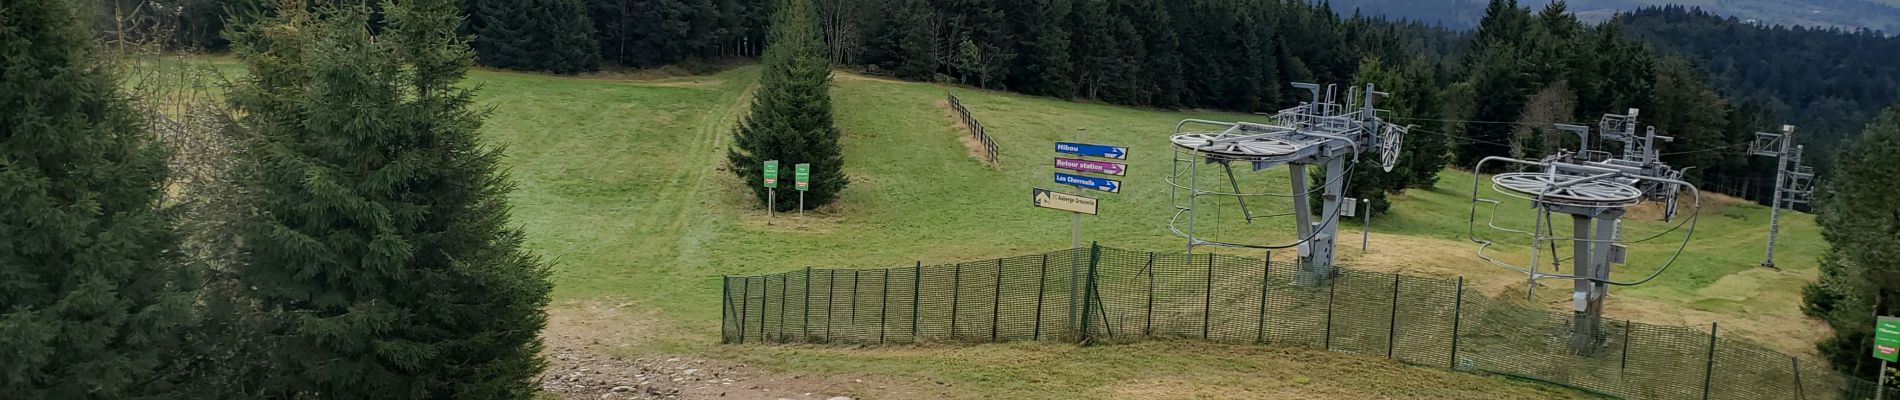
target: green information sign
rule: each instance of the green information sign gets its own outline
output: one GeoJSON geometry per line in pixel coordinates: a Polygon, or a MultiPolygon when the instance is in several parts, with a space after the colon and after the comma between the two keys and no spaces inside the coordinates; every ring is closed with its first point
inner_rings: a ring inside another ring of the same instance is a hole
{"type": "Polygon", "coordinates": [[[764,163],[763,167],[764,187],[769,188],[774,188],[778,187],[779,163],[777,160],[769,160],[764,163]]]}
{"type": "Polygon", "coordinates": [[[804,191],[808,190],[809,184],[809,164],[805,163],[795,164],[795,188],[799,191],[804,191]]]}
{"type": "Polygon", "coordinates": [[[1892,362],[1900,362],[1900,318],[1882,316],[1878,317],[1874,340],[1874,357],[1880,359],[1892,362]]]}

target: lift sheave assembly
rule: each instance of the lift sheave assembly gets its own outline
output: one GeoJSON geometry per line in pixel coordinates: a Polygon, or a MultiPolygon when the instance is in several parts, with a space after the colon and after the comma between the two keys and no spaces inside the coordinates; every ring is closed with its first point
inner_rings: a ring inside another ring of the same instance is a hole
{"type": "Polygon", "coordinates": [[[1344,100],[1338,97],[1337,87],[1305,83],[1292,84],[1311,93],[1311,101],[1274,113],[1268,123],[1226,122],[1191,119],[1180,121],[1171,139],[1174,146],[1172,171],[1169,178],[1172,205],[1176,210],[1168,225],[1173,233],[1187,239],[1187,252],[1203,246],[1266,250],[1298,248],[1300,266],[1295,283],[1306,286],[1318,286],[1332,276],[1337,223],[1344,207],[1353,207],[1343,195],[1351,167],[1358,165],[1361,153],[1376,153],[1382,167],[1388,172],[1395,166],[1407,127],[1385,123],[1373,103],[1384,94],[1368,84],[1362,92],[1349,89],[1344,100]],[[1291,243],[1265,244],[1220,240],[1207,232],[1206,221],[1197,229],[1197,206],[1202,206],[1206,196],[1232,196],[1248,223],[1259,217],[1248,208],[1248,198],[1274,197],[1291,198],[1292,211],[1268,216],[1293,215],[1298,239],[1291,243]],[[1291,189],[1287,194],[1243,191],[1233,169],[1237,163],[1259,171],[1282,165],[1288,166],[1291,189]],[[1202,186],[1202,168],[1219,168],[1208,172],[1225,174],[1226,185],[1202,186]],[[1325,174],[1318,187],[1309,187],[1307,166],[1319,166],[1325,174]],[[1320,191],[1320,213],[1314,214],[1309,194],[1320,191]],[[1207,131],[1189,131],[1189,126],[1215,128],[1207,131]]]}
{"type": "Polygon", "coordinates": [[[1669,142],[1672,138],[1658,135],[1652,127],[1637,135],[1637,109],[1625,115],[1606,115],[1599,123],[1598,141],[1621,144],[1619,153],[1592,150],[1589,127],[1559,124],[1555,128],[1578,135],[1579,149],[1575,152],[1563,151],[1536,161],[1490,156],[1475,165],[1468,238],[1479,244],[1477,255],[1486,262],[1527,275],[1526,297],[1533,297],[1537,280],[1573,280],[1574,319],[1571,328],[1570,347],[1581,354],[1593,352],[1604,343],[1602,324],[1603,303],[1609,285],[1639,285],[1660,275],[1681,254],[1692,234],[1701,204],[1697,187],[1682,180],[1683,173],[1660,161],[1656,141],[1669,142]],[[1662,238],[1677,230],[1683,230],[1674,254],[1647,277],[1633,281],[1611,281],[1611,265],[1626,264],[1629,246],[1662,238]],[[1678,198],[1686,188],[1690,198],[1689,216],[1664,232],[1642,238],[1626,239],[1620,222],[1630,208],[1644,202],[1661,202],[1663,221],[1676,219],[1678,198]],[[1496,173],[1489,178],[1492,192],[1528,201],[1535,214],[1531,231],[1501,226],[1497,220],[1499,200],[1481,197],[1485,173],[1496,173]],[[1529,263],[1517,265],[1489,252],[1497,242],[1479,235],[1478,212],[1488,204],[1490,216],[1485,226],[1492,231],[1501,232],[1529,246],[1529,263]],[[1571,216],[1571,232],[1564,236],[1552,222],[1552,213],[1571,216]],[[1567,259],[1557,252],[1558,245],[1568,244],[1573,252],[1567,259]],[[1547,257],[1552,269],[1539,270],[1539,259],[1547,257]],[[1490,171],[1486,167],[1506,169],[1510,172],[1490,171]],[[1570,266],[1568,273],[1562,273],[1565,260],[1570,266]]]}

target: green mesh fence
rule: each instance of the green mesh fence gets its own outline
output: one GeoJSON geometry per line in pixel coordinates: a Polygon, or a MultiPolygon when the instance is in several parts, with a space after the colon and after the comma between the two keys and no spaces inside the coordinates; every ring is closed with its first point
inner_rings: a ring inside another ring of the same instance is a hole
{"type": "Polygon", "coordinates": [[[1721,333],[1718,327],[1678,327],[1605,320],[1596,333],[1578,339],[1572,315],[1494,301],[1464,287],[1462,280],[1397,275],[1340,268],[1328,276],[1301,270],[1297,263],[1219,255],[1134,252],[1104,246],[984,261],[876,269],[809,269],[770,275],[725,278],[721,336],[724,343],[873,343],[1051,341],[1108,344],[1167,338],[1309,347],[1362,355],[1386,357],[1408,363],[1541,381],[1616,397],[1650,399],[1873,399],[1875,384],[1721,333]]]}

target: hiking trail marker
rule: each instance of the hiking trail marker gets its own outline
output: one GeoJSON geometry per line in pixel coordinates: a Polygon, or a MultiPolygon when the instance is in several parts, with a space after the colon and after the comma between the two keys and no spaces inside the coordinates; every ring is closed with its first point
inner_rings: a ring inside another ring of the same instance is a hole
{"type": "Polygon", "coordinates": [[[1053,175],[1055,183],[1072,186],[1080,188],[1112,193],[1119,193],[1120,186],[1121,182],[1117,180],[1102,178],[1091,177],[1080,175],[1058,172],[1053,175]]]}
{"type": "Polygon", "coordinates": [[[1054,162],[1055,168],[1071,170],[1080,172],[1122,176],[1126,176],[1126,165],[1119,163],[1071,158],[1063,158],[1057,157],[1054,162]]]}
{"type": "Polygon", "coordinates": [[[1080,214],[1097,215],[1098,211],[1099,199],[1064,193],[1035,187],[1032,191],[1033,204],[1038,207],[1070,212],[1080,214]]]}
{"type": "Polygon", "coordinates": [[[799,195],[799,214],[801,226],[805,223],[804,214],[804,193],[809,189],[810,165],[807,163],[799,163],[795,165],[795,189],[799,195]]]}
{"type": "MultiPolygon", "coordinates": [[[[1071,249],[1080,249],[1082,214],[1098,215],[1099,199],[1083,196],[1083,189],[1111,193],[1120,193],[1121,181],[1113,179],[1063,172],[1063,170],[1085,173],[1119,176],[1126,176],[1127,164],[1123,163],[1086,159],[1091,158],[1127,160],[1128,147],[1100,144],[1084,143],[1087,129],[1077,129],[1075,140],[1071,142],[1056,142],[1054,147],[1056,155],[1052,166],[1057,170],[1053,176],[1054,183],[1074,187],[1070,194],[1042,188],[1032,188],[1032,204],[1037,207],[1070,212],[1072,229],[1071,249]]],[[[1072,258],[1070,276],[1070,307],[1067,327],[1072,334],[1079,328],[1077,324],[1077,289],[1076,283],[1080,269],[1079,258],[1072,258]]]]}
{"type": "Polygon", "coordinates": [[[775,190],[770,190],[778,187],[779,167],[779,160],[769,160],[764,162],[762,174],[764,187],[768,189],[768,225],[770,224],[770,220],[775,214],[775,190]]]}
{"type": "MultiPolygon", "coordinates": [[[[1887,367],[1889,362],[1900,361],[1900,317],[1878,316],[1874,337],[1873,356],[1881,360],[1880,375],[1880,383],[1876,386],[1884,391],[1887,367]]],[[[1880,393],[1877,393],[1876,398],[1880,398],[1880,393]]]]}
{"type": "Polygon", "coordinates": [[[1123,160],[1127,159],[1128,148],[1124,147],[1107,145],[1065,142],[1056,142],[1056,151],[1061,154],[1089,157],[1096,157],[1123,160]]]}
{"type": "Polygon", "coordinates": [[[1900,361],[1900,317],[1880,316],[1877,321],[1874,340],[1874,357],[1889,362],[1900,361]]]}

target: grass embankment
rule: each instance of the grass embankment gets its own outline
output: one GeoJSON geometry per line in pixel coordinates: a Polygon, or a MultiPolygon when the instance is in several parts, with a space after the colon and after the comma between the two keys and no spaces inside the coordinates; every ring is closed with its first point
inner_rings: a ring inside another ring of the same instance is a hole
{"type": "Polygon", "coordinates": [[[841,202],[800,219],[794,214],[768,221],[760,208],[749,203],[740,180],[721,168],[731,126],[742,114],[757,68],[747,67],[709,76],[627,82],[505,73],[476,73],[484,102],[496,108],[485,129],[496,144],[506,145],[516,182],[515,219],[530,231],[530,247],[556,262],[557,314],[589,309],[589,328],[553,327],[556,331],[605,336],[624,354],[695,354],[810,375],[854,375],[840,390],[875,397],[912,395],[962,397],[1219,397],[1246,396],[1448,398],[1483,397],[1528,398],[1570,395],[1541,386],[1319,351],[1185,343],[1160,343],[1094,348],[1036,344],[868,349],[716,345],[718,276],[770,272],[808,265],[862,267],[976,259],[1067,247],[1066,216],[1028,207],[1027,188],[1049,180],[1050,142],[1071,137],[1076,127],[1089,127],[1091,140],[1137,146],[1128,188],[1122,195],[1105,195],[1104,214],[1085,223],[1088,238],[1127,247],[1165,249],[1181,243],[1165,233],[1168,193],[1160,181],[1167,166],[1165,135],[1181,117],[1233,119],[1247,116],[1138,110],[959,90],[997,134],[1005,159],[999,171],[969,156],[941,101],[944,87],[839,76],[834,95],[852,181],[841,202]]]}
{"type": "MultiPolygon", "coordinates": [[[[1541,386],[1320,351],[1172,342],[1086,348],[1041,344],[876,348],[717,345],[719,277],[780,271],[803,267],[872,267],[973,260],[1046,251],[1069,246],[1068,216],[1028,205],[1029,187],[1050,187],[1052,142],[1073,139],[1077,128],[1088,128],[1088,141],[1132,147],[1123,194],[1103,194],[1102,215],[1085,219],[1085,239],[1139,251],[1179,249],[1184,240],[1168,234],[1170,149],[1166,137],[1182,118],[1259,119],[1252,115],[1151,110],[1062,101],[839,74],[832,94],[852,182],[839,202],[800,219],[794,214],[768,220],[743,187],[747,184],[723,168],[732,125],[743,115],[758,68],[742,67],[711,75],[627,80],[484,71],[470,74],[481,104],[494,109],[483,130],[492,144],[507,146],[506,162],[519,186],[513,197],[514,220],[529,232],[529,248],[555,262],[556,304],[550,334],[597,343],[623,355],[690,354],[813,376],[853,376],[838,389],[871,397],[1126,397],[1519,398],[1573,395],[1541,386]],[[1000,169],[972,158],[941,99],[953,89],[991,131],[1002,150],[1000,169]]],[[[1725,332],[1738,332],[1790,351],[1803,351],[1822,330],[1795,310],[1799,287],[1814,276],[1814,261],[1822,246],[1809,215],[1784,214],[1780,271],[1757,269],[1767,210],[1751,205],[1708,206],[1683,261],[1649,285],[1613,289],[1611,314],[1652,322],[1698,324],[1721,319],[1725,332]]],[[[1396,199],[1394,213],[1375,220],[1371,252],[1356,250],[1357,222],[1346,222],[1341,249],[1347,263],[1368,269],[1443,276],[1464,275],[1498,293],[1521,293],[1523,278],[1477,261],[1464,235],[1471,175],[1448,171],[1434,190],[1416,190],[1396,199]]],[[[1211,201],[1202,207],[1204,232],[1224,239],[1268,242],[1292,240],[1290,219],[1281,216],[1243,224],[1232,202],[1211,201]]],[[[1285,171],[1237,172],[1243,187],[1285,192],[1285,171]]],[[[1647,274],[1645,268],[1674,247],[1638,247],[1623,278],[1647,274]]],[[[1250,201],[1257,214],[1282,211],[1286,201],[1250,201]]],[[[1669,225],[1631,220],[1629,231],[1654,233],[1669,225]]],[[[1567,301],[1567,289],[1552,285],[1539,300],[1567,301]]],[[[1528,213],[1506,214],[1506,223],[1529,222],[1528,213]]],[[[1509,202],[1499,210],[1525,211],[1509,202]]]]}

